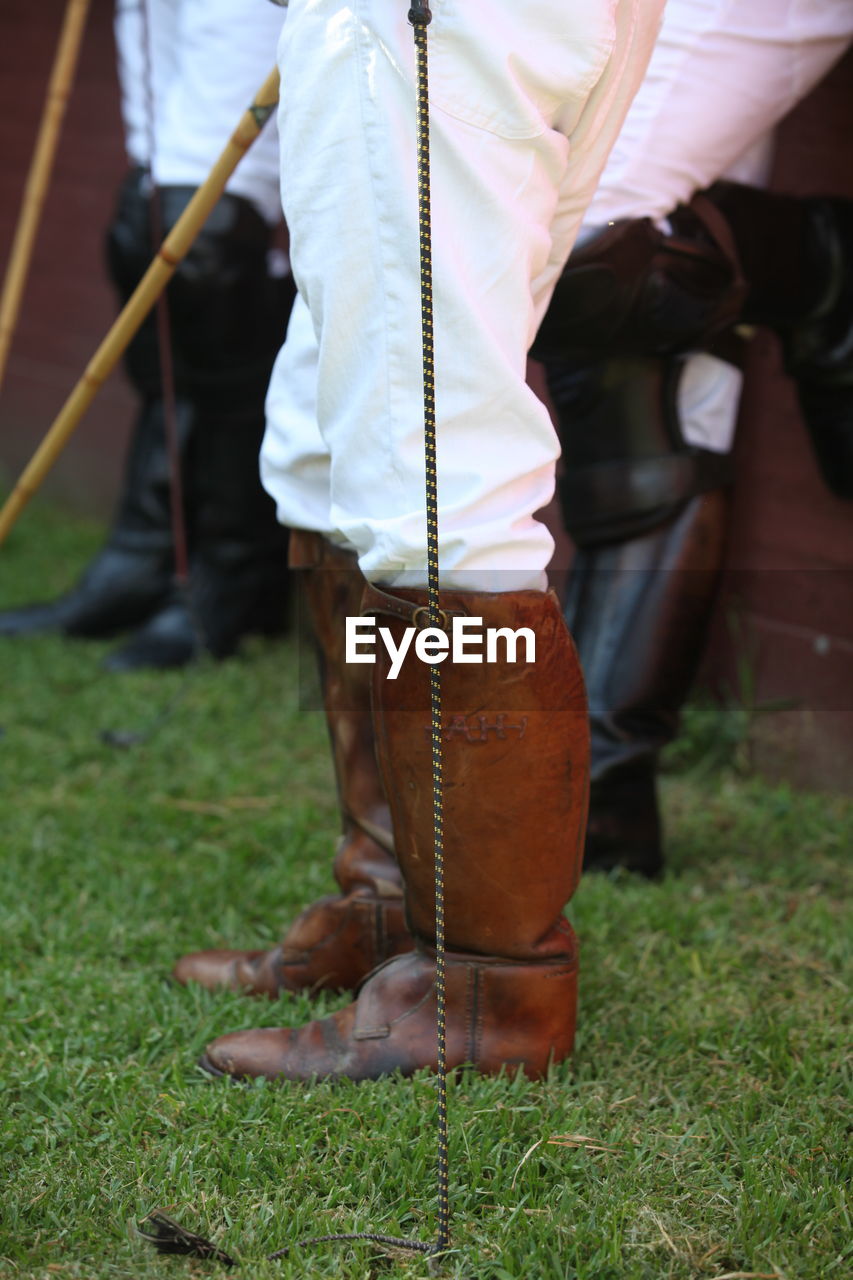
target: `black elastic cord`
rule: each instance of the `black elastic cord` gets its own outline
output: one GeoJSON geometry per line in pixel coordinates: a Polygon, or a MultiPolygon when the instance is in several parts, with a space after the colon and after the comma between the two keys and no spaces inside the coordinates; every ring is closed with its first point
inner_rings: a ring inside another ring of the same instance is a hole
{"type": "MultiPolygon", "coordinates": [[[[426,29],[432,17],[426,0],[416,0],[409,12],[409,21],[414,26],[417,70],[417,158],[425,452],[428,609],[431,627],[442,627],[439,591],[438,513],[431,230],[428,68],[426,29]]],[[[437,1237],[433,1253],[441,1253],[448,1247],[450,1214],[447,1098],[446,1025],[445,889],[444,881],[441,665],[436,663],[430,665],[431,748],[434,842],[436,985],[437,1017],[438,1189],[437,1218],[437,1237]]]]}

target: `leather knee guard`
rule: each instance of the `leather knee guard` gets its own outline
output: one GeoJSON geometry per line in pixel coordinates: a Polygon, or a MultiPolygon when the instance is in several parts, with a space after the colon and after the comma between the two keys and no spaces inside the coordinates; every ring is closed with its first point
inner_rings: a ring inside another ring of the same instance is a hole
{"type": "Polygon", "coordinates": [[[739,319],[747,289],[728,222],[710,201],[698,195],[689,207],[680,205],[670,217],[671,234],[665,234],[648,218],[616,222],[588,240],[572,254],[556,286],[552,299],[530,354],[544,362],[568,358],[578,361],[595,361],[614,356],[666,355],[690,350],[709,349],[739,319]]]}
{"type": "Polygon", "coordinates": [[[677,732],[680,712],[699,665],[722,566],[728,508],[729,457],[686,446],[678,431],[676,396],[680,357],[614,360],[576,373],[571,380],[554,381],[560,400],[567,468],[559,486],[566,524],[577,545],[564,612],[579,651],[588,691],[592,740],[591,799],[585,865],[606,868],[621,865],[655,876],[663,865],[655,778],[659,751],[677,732]]]}
{"type": "MultiPolygon", "coordinates": [[[[214,400],[241,397],[250,383],[261,382],[265,389],[272,363],[283,340],[295,290],[291,275],[275,276],[268,270],[272,230],[249,201],[227,193],[220,198],[167,288],[175,364],[175,378],[179,394],[214,400]]],[[[106,234],[107,269],[123,303],[138,285],[157,248],[152,239],[152,188],[145,170],[132,168],[120,188],[113,220],[106,234]]],[[[128,368],[134,384],[144,393],[160,393],[160,375],[154,322],[150,316],[128,351],[128,368]]],[[[167,186],[158,189],[159,219],[163,236],[168,234],[196,192],[195,186],[167,186]]]]}

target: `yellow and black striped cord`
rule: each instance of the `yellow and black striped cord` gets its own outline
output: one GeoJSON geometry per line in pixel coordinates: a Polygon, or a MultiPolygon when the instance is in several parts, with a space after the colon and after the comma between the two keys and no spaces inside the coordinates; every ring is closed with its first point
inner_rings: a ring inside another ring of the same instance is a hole
{"type": "MultiPolygon", "coordinates": [[[[417,169],[423,375],[426,498],[427,567],[429,623],[433,627],[441,627],[444,621],[439,600],[438,513],[431,233],[428,64],[427,53],[427,27],[432,17],[427,3],[414,2],[407,16],[414,29],[417,75],[417,169]]],[[[441,727],[441,665],[430,665],[431,750],[434,834],[435,926],[437,1026],[438,1183],[437,1236],[432,1252],[438,1255],[448,1247],[450,1215],[446,1068],[446,975],[445,952],[442,742],[441,727]]]]}

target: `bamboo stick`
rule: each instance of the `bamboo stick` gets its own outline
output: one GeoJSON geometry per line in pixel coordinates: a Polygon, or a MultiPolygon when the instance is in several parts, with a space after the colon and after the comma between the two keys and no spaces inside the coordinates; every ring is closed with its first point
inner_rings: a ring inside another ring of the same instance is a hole
{"type": "Polygon", "coordinates": [[[243,154],[251,146],[276,104],[279,90],[279,75],[276,68],[268,77],[256,95],[254,102],[244,114],[204,183],[197,191],[166,239],[131,297],[104,339],[15,486],[0,513],[0,546],[4,542],[25,505],[38,489],[102,384],[112,371],[198,234],[243,154]]]}
{"type": "Polygon", "coordinates": [[[11,343],[17,322],[43,205],[48,187],[69,94],[73,81],[90,0],[68,0],[59,41],[49,82],[38,136],[29,171],[0,301],[0,386],[3,381],[11,343]]]}

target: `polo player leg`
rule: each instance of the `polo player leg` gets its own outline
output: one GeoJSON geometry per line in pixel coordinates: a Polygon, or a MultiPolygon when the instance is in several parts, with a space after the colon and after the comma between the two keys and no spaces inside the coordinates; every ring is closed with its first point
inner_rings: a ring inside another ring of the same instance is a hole
{"type": "Polygon", "coordinates": [[[729,508],[730,448],[740,386],[740,371],[715,353],[735,359],[740,351],[730,331],[746,295],[739,262],[723,223],[700,204],[674,211],[667,235],[646,218],[619,222],[591,236],[569,257],[533,349],[542,361],[563,447],[563,473],[557,483],[565,522],[577,548],[566,588],[566,619],[578,646],[587,683],[592,733],[591,795],[585,866],[607,870],[620,866],[654,878],[664,866],[657,786],[658,756],[678,731],[681,710],[701,660],[723,564],[729,508]]]}
{"type": "MultiPolygon", "coordinates": [[[[271,369],[285,331],[294,293],[292,278],[273,274],[269,267],[273,229],[250,200],[228,192],[221,197],[177,271],[167,293],[176,393],[191,412],[191,428],[183,453],[183,483],[189,555],[189,582],[186,589],[175,586],[142,626],[105,664],[111,671],[181,666],[205,649],[219,659],[233,654],[248,634],[277,635],[285,628],[287,599],[287,534],[277,521],[275,505],[262,488],[257,461],[264,429],[264,402],[271,369]]],[[[197,189],[178,185],[159,188],[164,231],[171,229],[197,189]]]]}
{"type": "MultiPolygon", "coordinates": [[[[525,382],[526,352],[653,43],[660,6],[631,0],[583,0],[578,8],[547,0],[531,15],[511,0],[495,0],[495,21],[484,24],[473,7],[434,7],[431,121],[439,557],[442,605],[450,618],[480,618],[485,629],[523,633],[522,655],[498,643],[493,659],[477,666],[449,656],[442,666],[446,904],[448,1064],[540,1075],[573,1048],[577,968],[575,938],[563,913],[580,871],[588,780],[588,722],[579,664],[556,598],[543,591],[553,541],[535,514],[552,496],[558,442],[548,413],[525,382]]],[[[311,510],[302,485],[312,460],[303,456],[301,470],[284,465],[293,422],[272,413],[265,443],[267,481],[290,525],[326,529],[355,550],[368,584],[360,610],[373,613],[396,647],[422,616],[427,582],[414,59],[406,6],[291,0],[280,44],[283,196],[294,274],[318,341],[317,428],[328,456],[329,498],[311,510]]],[[[432,779],[427,665],[409,651],[397,676],[383,647],[374,668],[374,730],[415,951],[391,959],[369,976],[348,1008],[303,1027],[241,1031],[209,1044],[202,1063],[214,1073],[304,1081],[318,1077],[370,1078],[437,1065],[432,779]]]]}

